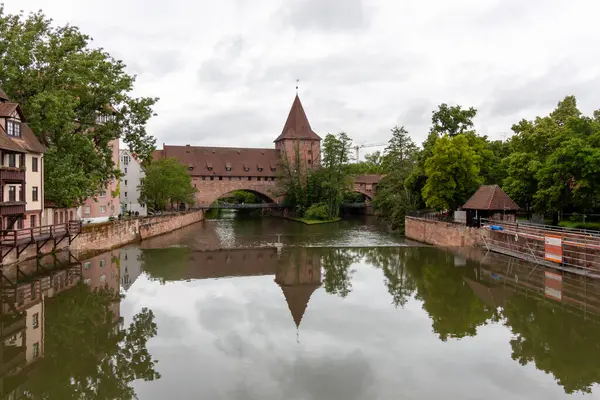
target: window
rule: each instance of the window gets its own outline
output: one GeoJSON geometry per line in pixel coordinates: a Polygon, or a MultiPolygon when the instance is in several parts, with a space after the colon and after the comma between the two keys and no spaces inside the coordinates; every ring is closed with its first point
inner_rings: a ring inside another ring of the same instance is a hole
{"type": "Polygon", "coordinates": [[[263,171],[263,168],[262,167],[258,167],[258,171],[261,172],[263,171]]]}
{"type": "Polygon", "coordinates": [[[271,177],[271,181],[275,181],[275,177],[271,177]]]}
{"type": "Polygon", "coordinates": [[[84,280],[84,284],[89,285],[91,284],[91,278],[88,278],[84,280]]]}
{"type": "Polygon", "coordinates": [[[91,210],[90,206],[84,206],[83,209],[84,215],[89,215],[91,214],[91,210]]]}
{"type": "Polygon", "coordinates": [[[106,206],[100,206],[100,213],[106,213],[106,206]]]}
{"type": "Polygon", "coordinates": [[[30,227],[32,228],[36,227],[36,215],[30,215],[30,227]]]}
{"type": "Polygon", "coordinates": [[[310,166],[312,164],[312,160],[310,159],[307,160],[307,161],[310,166]]]}
{"type": "Polygon", "coordinates": [[[9,136],[20,137],[21,135],[21,126],[20,122],[17,121],[7,120],[6,125],[7,129],[7,133],[9,136]]]}
{"type": "Polygon", "coordinates": [[[106,280],[106,274],[105,276],[104,274],[100,276],[100,282],[105,282],[106,280]]]}
{"type": "Polygon", "coordinates": [[[32,189],[32,201],[38,201],[38,188],[37,186],[33,186],[32,189]]]}
{"type": "Polygon", "coordinates": [[[276,171],[276,168],[275,167],[271,167],[271,171],[274,172],[276,171]]]}
{"type": "Polygon", "coordinates": [[[195,189],[197,187],[195,183],[194,186],[195,189]]]}
{"type": "Polygon", "coordinates": [[[100,262],[100,267],[104,267],[105,265],[105,259],[101,259],[100,262]]]}
{"type": "Polygon", "coordinates": [[[229,175],[228,180],[231,181],[232,179],[231,175],[230,177],[229,175]]]}
{"type": "Polygon", "coordinates": [[[23,229],[24,226],[23,222],[23,218],[18,218],[17,223],[17,229],[23,229]]]}
{"type": "Polygon", "coordinates": [[[244,169],[244,171],[249,171],[249,167],[245,166],[244,169]]]}
{"type": "Polygon", "coordinates": [[[103,198],[105,198],[107,193],[105,192],[107,191],[101,191],[100,193],[100,197],[103,198]]]}
{"type": "Polygon", "coordinates": [[[210,180],[213,181],[214,180],[214,176],[210,176],[210,180]]]}
{"type": "Polygon", "coordinates": [[[223,177],[221,176],[219,176],[219,180],[222,180],[223,177]]]}
{"type": "Polygon", "coordinates": [[[124,168],[124,173],[127,174],[127,167],[124,168]]]}
{"type": "Polygon", "coordinates": [[[123,158],[123,163],[124,165],[128,165],[129,161],[129,156],[127,155],[126,154],[123,158]]]}
{"type": "Polygon", "coordinates": [[[231,167],[230,166],[226,166],[226,171],[231,171],[231,167]]]}
{"type": "Polygon", "coordinates": [[[9,167],[13,167],[14,169],[16,166],[16,155],[14,153],[10,153],[8,156],[8,159],[9,167]]]}
{"type": "Polygon", "coordinates": [[[312,154],[312,150],[308,150],[307,152],[308,154],[312,154]]]}
{"type": "Polygon", "coordinates": [[[33,157],[32,160],[32,172],[38,172],[38,159],[37,157],[33,157]]]}
{"type": "Polygon", "coordinates": [[[16,186],[9,186],[9,201],[13,202],[16,201],[16,186]]]}
{"type": "Polygon", "coordinates": [[[207,167],[208,170],[211,171],[214,169],[211,167],[207,167]]]}
{"type": "Polygon", "coordinates": [[[242,179],[241,175],[239,178],[238,176],[240,182],[242,179]]]}
{"type": "Polygon", "coordinates": [[[124,197],[127,198],[128,197],[128,193],[126,192],[124,192],[124,197]]]}
{"type": "Polygon", "coordinates": [[[90,268],[91,267],[91,263],[90,261],[86,261],[83,265],[86,270],[90,268]]]}
{"type": "Polygon", "coordinates": [[[35,358],[39,357],[39,342],[37,342],[33,344],[33,357],[35,358]]]}
{"type": "Polygon", "coordinates": [[[202,179],[203,181],[206,180],[206,176],[202,176],[202,179]]]}
{"type": "Polygon", "coordinates": [[[37,329],[39,326],[39,313],[34,313],[32,317],[32,325],[33,329],[37,329]]]}
{"type": "Polygon", "coordinates": [[[251,181],[252,177],[248,177],[248,181],[251,181]]]}
{"type": "Polygon", "coordinates": [[[124,181],[124,185],[127,186],[127,182],[129,181],[125,180],[124,181]]]}
{"type": "Polygon", "coordinates": [[[260,181],[261,179],[261,177],[257,177],[257,181],[260,181]]]}

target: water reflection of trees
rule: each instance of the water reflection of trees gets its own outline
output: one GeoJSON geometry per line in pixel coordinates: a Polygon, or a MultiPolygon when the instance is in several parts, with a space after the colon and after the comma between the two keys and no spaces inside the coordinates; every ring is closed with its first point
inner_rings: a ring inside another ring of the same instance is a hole
{"type": "Polygon", "coordinates": [[[121,320],[113,310],[120,300],[120,295],[109,289],[92,290],[86,285],[80,284],[46,302],[45,347],[45,354],[38,367],[30,376],[24,387],[28,399],[55,399],[59,400],[92,398],[97,399],[136,399],[134,390],[130,385],[134,380],[141,379],[149,381],[161,378],[155,368],[155,361],[147,350],[147,341],[157,334],[157,328],[152,311],[145,308],[133,317],[133,322],[125,329],[121,328],[121,320]]]}
{"type": "Polygon", "coordinates": [[[564,389],[567,394],[579,391],[590,393],[593,385],[600,382],[600,345],[598,341],[600,334],[600,324],[597,317],[586,318],[563,309],[558,304],[545,300],[530,298],[521,295],[512,297],[503,310],[503,315],[506,319],[506,325],[511,329],[514,336],[511,341],[512,353],[512,358],[523,365],[533,362],[537,368],[553,375],[557,381],[564,389]]]}
{"type": "Polygon", "coordinates": [[[324,277],[323,286],[327,293],[337,295],[343,298],[347,296],[352,290],[351,278],[354,270],[350,269],[351,265],[358,260],[358,255],[345,249],[333,248],[322,249],[321,262],[321,266],[324,272],[324,277]]]}

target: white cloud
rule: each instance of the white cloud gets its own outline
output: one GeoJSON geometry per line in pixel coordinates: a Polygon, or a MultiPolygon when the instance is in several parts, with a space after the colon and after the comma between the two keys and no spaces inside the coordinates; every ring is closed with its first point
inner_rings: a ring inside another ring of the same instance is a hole
{"type": "Polygon", "coordinates": [[[578,97],[582,110],[587,113],[600,107],[594,92],[600,79],[600,53],[594,51],[600,38],[600,26],[596,20],[600,7],[596,0],[533,0],[529,1],[427,0],[417,1],[361,0],[341,1],[331,0],[268,0],[253,2],[234,0],[189,2],[176,0],[170,2],[106,0],[98,4],[71,0],[7,0],[8,12],[42,10],[59,23],[72,23],[95,38],[95,43],[124,61],[138,77],[136,94],[160,97],[156,116],[149,125],[158,143],[218,145],[228,144],[269,147],[281,130],[294,95],[295,79],[300,79],[300,93],[313,128],[322,135],[344,130],[360,144],[385,141],[393,124],[405,125],[419,144],[426,136],[431,110],[444,101],[478,108],[477,128],[497,139],[520,119],[548,113],[562,97],[572,94],[578,97]]]}

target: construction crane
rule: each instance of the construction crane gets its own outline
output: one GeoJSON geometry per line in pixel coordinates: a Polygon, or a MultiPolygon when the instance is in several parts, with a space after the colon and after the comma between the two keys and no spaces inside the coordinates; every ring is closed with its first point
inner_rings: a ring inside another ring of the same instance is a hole
{"type": "Polygon", "coordinates": [[[378,147],[385,146],[389,143],[378,143],[376,144],[366,144],[358,145],[351,147],[355,150],[356,154],[356,161],[358,164],[359,160],[359,150],[363,148],[365,148],[378,147]]]}

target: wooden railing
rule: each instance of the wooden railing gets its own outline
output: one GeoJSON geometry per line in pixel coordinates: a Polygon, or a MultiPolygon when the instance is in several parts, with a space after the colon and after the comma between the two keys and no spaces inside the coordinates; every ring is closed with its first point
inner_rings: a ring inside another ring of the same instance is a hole
{"type": "Polygon", "coordinates": [[[32,243],[50,238],[58,238],[79,233],[81,232],[82,225],[81,221],[70,221],[66,223],[51,225],[41,226],[30,228],[4,230],[0,231],[0,243],[3,245],[16,246],[17,244],[32,243]]]}

